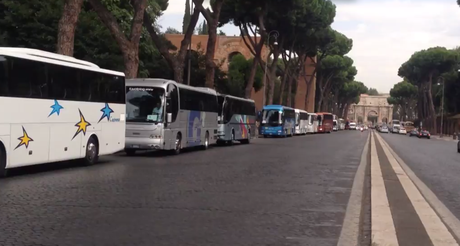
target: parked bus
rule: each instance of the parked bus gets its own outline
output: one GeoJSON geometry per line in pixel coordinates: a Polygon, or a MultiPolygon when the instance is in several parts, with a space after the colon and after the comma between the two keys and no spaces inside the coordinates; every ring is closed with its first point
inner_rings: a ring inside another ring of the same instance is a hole
{"type": "Polygon", "coordinates": [[[217,143],[233,143],[233,141],[239,141],[245,144],[249,144],[251,139],[255,135],[256,109],[254,100],[240,98],[229,95],[220,94],[218,95],[219,111],[219,117],[218,115],[219,126],[217,143]]]}
{"type": "Polygon", "coordinates": [[[0,48],[0,106],[0,162],[0,176],[5,176],[7,169],[24,166],[75,159],[83,159],[87,165],[97,163],[99,155],[111,154],[124,149],[125,113],[124,73],[102,69],[95,64],[71,57],[34,49],[20,48],[0,48]]]}
{"type": "Polygon", "coordinates": [[[126,143],[125,152],[129,155],[134,155],[137,150],[168,150],[175,154],[179,154],[183,148],[201,146],[204,150],[217,141],[219,107],[216,90],[208,89],[197,88],[177,83],[171,80],[159,79],[129,79],[126,83],[126,143]]]}
{"type": "Polygon", "coordinates": [[[284,137],[289,136],[293,136],[295,131],[295,113],[294,109],[289,107],[278,105],[268,105],[263,107],[263,111],[261,133],[264,137],[273,136],[282,136],[284,137]]]}
{"type": "Polygon", "coordinates": [[[317,113],[318,117],[317,116],[318,122],[318,132],[321,133],[331,133],[333,130],[333,116],[331,113],[325,112],[321,112],[317,113]]]}
{"type": "Polygon", "coordinates": [[[308,133],[312,134],[317,132],[318,121],[317,120],[317,114],[313,113],[308,113],[308,123],[309,121],[307,128],[307,133],[308,133]]]}
{"type": "Polygon", "coordinates": [[[295,134],[298,135],[303,135],[307,134],[307,130],[309,122],[309,119],[307,111],[298,109],[295,109],[295,134]]]}

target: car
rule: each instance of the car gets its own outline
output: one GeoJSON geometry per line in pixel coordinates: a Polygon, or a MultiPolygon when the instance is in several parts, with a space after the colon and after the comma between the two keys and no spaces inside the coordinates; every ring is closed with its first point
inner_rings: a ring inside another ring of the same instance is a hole
{"type": "Polygon", "coordinates": [[[407,134],[407,132],[405,128],[401,127],[399,130],[399,134],[407,134]]]}
{"type": "Polygon", "coordinates": [[[420,135],[419,134],[419,132],[415,129],[409,132],[409,137],[416,136],[420,135]]]}
{"type": "Polygon", "coordinates": [[[427,130],[421,130],[419,133],[418,138],[425,138],[430,139],[431,135],[427,130]]]}
{"type": "Polygon", "coordinates": [[[380,132],[383,133],[389,133],[389,131],[388,127],[384,126],[380,128],[380,132]]]}

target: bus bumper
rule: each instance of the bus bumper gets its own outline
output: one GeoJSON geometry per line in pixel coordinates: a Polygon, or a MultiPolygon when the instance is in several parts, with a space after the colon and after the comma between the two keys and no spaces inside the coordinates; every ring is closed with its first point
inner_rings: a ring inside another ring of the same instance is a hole
{"type": "Polygon", "coordinates": [[[159,150],[164,149],[164,142],[162,138],[157,139],[145,138],[140,138],[126,137],[125,144],[125,149],[146,150],[159,150]]]}

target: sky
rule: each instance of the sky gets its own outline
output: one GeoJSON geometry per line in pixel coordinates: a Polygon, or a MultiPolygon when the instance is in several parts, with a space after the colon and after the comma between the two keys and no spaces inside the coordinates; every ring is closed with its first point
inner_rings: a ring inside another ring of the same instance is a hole
{"type": "MultiPolygon", "coordinates": [[[[353,48],[348,55],[353,59],[358,72],[355,79],[362,82],[368,87],[376,88],[380,93],[388,93],[393,85],[403,80],[396,74],[400,65],[409,59],[414,52],[431,47],[440,46],[448,48],[453,48],[460,45],[460,8],[454,0],[349,0],[333,0],[337,7],[337,13],[332,27],[353,40],[353,48]]],[[[182,20],[185,7],[185,0],[169,0],[169,7],[158,21],[163,31],[168,27],[172,27],[182,31],[182,20]]],[[[239,35],[239,29],[232,25],[227,25],[221,28],[228,35],[239,35]]],[[[200,17],[200,23],[204,17],[200,17]]]]}

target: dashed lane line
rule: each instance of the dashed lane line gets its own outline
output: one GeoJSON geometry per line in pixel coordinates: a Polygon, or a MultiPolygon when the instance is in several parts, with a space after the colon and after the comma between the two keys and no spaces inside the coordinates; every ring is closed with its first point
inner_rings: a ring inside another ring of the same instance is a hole
{"type": "Polygon", "coordinates": [[[429,236],[434,246],[454,246],[458,244],[452,235],[439,217],[422,195],[392,154],[389,150],[389,146],[385,142],[378,134],[375,134],[378,140],[381,144],[385,154],[389,161],[401,184],[419,217],[429,236]]]}
{"type": "Polygon", "coordinates": [[[394,246],[399,246],[395,228],[390,208],[382,173],[375,143],[375,134],[372,132],[371,143],[371,220],[372,242],[377,245],[394,246]]]}

